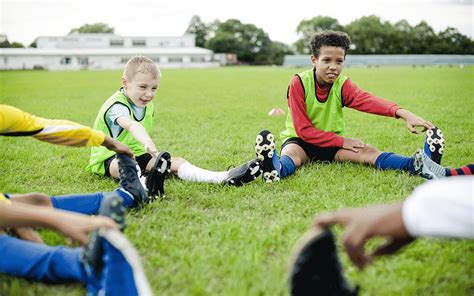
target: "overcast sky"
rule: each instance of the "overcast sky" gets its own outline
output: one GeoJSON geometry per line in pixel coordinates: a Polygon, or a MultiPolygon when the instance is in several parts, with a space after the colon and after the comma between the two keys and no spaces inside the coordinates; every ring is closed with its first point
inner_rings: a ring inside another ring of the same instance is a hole
{"type": "Polygon", "coordinates": [[[374,14],[393,23],[404,18],[413,26],[424,20],[438,32],[449,26],[456,28],[473,39],[473,24],[474,0],[315,0],[280,1],[276,0],[238,0],[234,1],[200,0],[131,1],[115,0],[0,0],[0,34],[6,34],[10,41],[16,41],[28,45],[38,36],[65,35],[72,29],[87,23],[103,22],[115,28],[115,33],[120,35],[143,36],[179,36],[184,33],[193,15],[199,15],[204,22],[210,22],[216,19],[223,21],[234,17],[245,23],[251,23],[263,29],[272,40],[290,44],[297,40],[296,27],[301,20],[320,15],[329,16],[338,19],[341,24],[345,25],[362,16],[374,14]]]}

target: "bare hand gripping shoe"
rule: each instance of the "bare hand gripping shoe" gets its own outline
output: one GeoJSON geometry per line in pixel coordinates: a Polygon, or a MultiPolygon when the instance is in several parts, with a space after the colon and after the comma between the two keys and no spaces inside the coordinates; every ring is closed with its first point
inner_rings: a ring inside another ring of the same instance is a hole
{"type": "Polygon", "coordinates": [[[222,182],[223,184],[237,186],[241,186],[246,183],[248,183],[254,180],[259,177],[262,172],[261,163],[259,160],[255,159],[245,163],[228,171],[226,178],[222,182]]]}
{"type": "Polygon", "coordinates": [[[354,296],[358,294],[358,288],[352,289],[344,277],[342,267],[340,263],[335,245],[334,237],[331,231],[312,228],[297,243],[294,249],[294,253],[290,278],[290,289],[291,295],[296,296],[308,295],[354,296]]]}

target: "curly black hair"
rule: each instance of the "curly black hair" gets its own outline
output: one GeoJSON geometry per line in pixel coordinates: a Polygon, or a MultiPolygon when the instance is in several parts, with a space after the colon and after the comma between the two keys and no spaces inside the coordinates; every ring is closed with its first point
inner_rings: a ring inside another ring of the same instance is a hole
{"type": "Polygon", "coordinates": [[[332,46],[339,47],[343,48],[346,53],[349,48],[351,43],[350,37],[346,32],[327,30],[327,31],[323,31],[316,33],[311,37],[310,44],[311,51],[314,56],[318,58],[320,51],[321,46],[332,46]]]}

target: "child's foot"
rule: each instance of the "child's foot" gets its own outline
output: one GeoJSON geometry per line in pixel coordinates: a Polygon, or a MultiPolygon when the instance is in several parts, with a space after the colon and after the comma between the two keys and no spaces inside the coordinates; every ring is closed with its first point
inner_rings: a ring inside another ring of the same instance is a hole
{"type": "Polygon", "coordinates": [[[87,277],[87,287],[89,295],[152,295],[151,288],[143,269],[139,255],[134,247],[122,233],[116,230],[108,228],[101,228],[93,233],[91,239],[81,254],[81,261],[86,271],[87,277]]]}
{"type": "Polygon", "coordinates": [[[228,171],[226,178],[221,183],[228,185],[240,186],[246,183],[248,183],[256,179],[262,173],[261,164],[259,160],[255,159],[245,163],[239,166],[228,171]]]}
{"type": "Polygon", "coordinates": [[[171,157],[169,153],[164,151],[164,152],[159,153],[152,168],[148,174],[145,182],[148,190],[148,196],[152,199],[156,199],[159,197],[163,198],[165,193],[164,192],[164,180],[166,176],[170,173],[171,161],[171,157]]]}
{"type": "Polygon", "coordinates": [[[118,164],[119,165],[120,183],[119,183],[122,188],[130,194],[134,201],[133,203],[133,207],[140,206],[148,201],[148,197],[144,187],[140,181],[139,174],[139,168],[135,160],[124,154],[117,154],[118,164]]]}
{"type": "Polygon", "coordinates": [[[436,127],[426,131],[426,136],[424,146],[424,150],[425,154],[438,164],[441,164],[441,161],[443,154],[445,146],[445,141],[441,130],[436,127]]]}
{"type": "Polygon", "coordinates": [[[118,224],[121,231],[123,231],[126,227],[125,217],[126,213],[125,207],[123,205],[123,199],[115,192],[105,192],[98,213],[100,215],[109,217],[113,220],[118,224]]]}
{"type": "Polygon", "coordinates": [[[298,242],[293,252],[294,253],[290,277],[290,291],[291,295],[357,295],[359,288],[351,289],[344,276],[335,245],[334,237],[331,231],[311,228],[298,242]]]}
{"type": "Polygon", "coordinates": [[[255,150],[257,159],[261,161],[262,165],[263,174],[262,174],[264,182],[269,183],[280,180],[279,168],[275,167],[273,160],[273,156],[277,157],[276,154],[275,147],[276,147],[273,134],[267,130],[263,130],[257,135],[256,140],[255,150]]]}
{"type": "Polygon", "coordinates": [[[426,179],[438,179],[446,176],[446,169],[432,160],[420,149],[415,152],[414,156],[414,161],[413,166],[416,174],[426,179]]]}

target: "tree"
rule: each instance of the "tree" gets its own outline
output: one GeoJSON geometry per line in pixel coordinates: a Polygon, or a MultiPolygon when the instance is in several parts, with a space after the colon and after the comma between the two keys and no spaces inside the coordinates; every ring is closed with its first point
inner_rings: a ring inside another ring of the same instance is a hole
{"type": "Polygon", "coordinates": [[[252,24],[243,24],[238,20],[234,19],[230,19],[222,23],[218,24],[214,37],[210,38],[205,46],[215,52],[236,53],[239,60],[246,63],[255,64],[267,64],[270,62],[270,58],[272,42],[266,33],[261,29],[252,24]]]}
{"type": "Polygon", "coordinates": [[[335,19],[331,17],[325,16],[318,16],[308,20],[302,20],[298,25],[296,31],[300,37],[295,43],[296,50],[300,53],[306,54],[310,54],[309,41],[311,37],[314,33],[326,30],[344,31],[344,27],[335,19]]]}
{"type": "Polygon", "coordinates": [[[196,35],[195,42],[196,46],[200,47],[204,47],[207,40],[208,40],[210,32],[210,26],[201,21],[200,17],[196,15],[194,15],[191,19],[190,24],[189,24],[187,29],[186,29],[185,33],[192,34],[196,35]]]}
{"type": "Polygon", "coordinates": [[[284,56],[294,54],[293,50],[287,45],[283,43],[275,41],[276,42],[272,42],[270,58],[270,63],[276,65],[282,65],[284,60],[284,56]]]}
{"type": "Polygon", "coordinates": [[[345,27],[350,36],[355,48],[351,52],[359,54],[383,54],[396,53],[396,45],[392,42],[395,30],[393,26],[388,22],[382,23],[379,17],[372,15],[370,16],[365,16],[352,22],[345,27]]]}
{"type": "Polygon", "coordinates": [[[12,42],[10,46],[12,48],[23,48],[25,47],[22,43],[16,42],[12,42]]]}
{"type": "Polygon", "coordinates": [[[431,48],[433,53],[437,53],[452,54],[474,54],[474,41],[466,36],[461,34],[456,28],[449,27],[442,31],[438,34],[436,40],[435,45],[431,48]]]}
{"type": "Polygon", "coordinates": [[[10,42],[9,41],[7,36],[3,34],[0,34],[0,48],[10,48],[11,46],[10,42]]]}
{"type": "Polygon", "coordinates": [[[107,24],[98,22],[100,23],[88,24],[86,24],[78,28],[72,28],[68,34],[69,35],[79,33],[79,34],[84,33],[114,33],[114,29],[113,27],[109,27],[107,24]]]}

